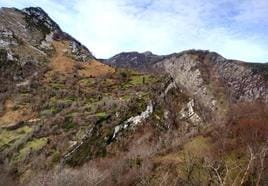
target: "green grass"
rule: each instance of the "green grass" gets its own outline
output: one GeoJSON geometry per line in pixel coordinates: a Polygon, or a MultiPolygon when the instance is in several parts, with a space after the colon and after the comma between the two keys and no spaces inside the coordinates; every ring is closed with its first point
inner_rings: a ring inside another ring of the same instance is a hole
{"type": "Polygon", "coordinates": [[[93,83],[94,85],[94,79],[86,78],[88,79],[83,79],[79,81],[80,85],[84,87],[91,86],[93,83]]]}
{"type": "Polygon", "coordinates": [[[65,100],[76,101],[77,101],[79,97],[74,96],[70,96],[66,98],[65,99],[65,100]]]}
{"type": "Polygon", "coordinates": [[[156,81],[156,80],[153,76],[149,75],[133,74],[131,74],[128,81],[126,81],[122,87],[122,88],[127,89],[134,87],[139,86],[150,84],[156,81]]]}
{"type": "Polygon", "coordinates": [[[96,116],[100,119],[98,120],[106,120],[109,116],[109,114],[105,112],[98,112],[100,113],[96,113],[95,116],[96,116]]]}
{"type": "Polygon", "coordinates": [[[66,159],[65,158],[65,163],[71,166],[76,166],[81,165],[86,161],[91,159],[95,157],[105,157],[107,152],[106,151],[106,140],[104,140],[104,136],[99,136],[98,134],[94,133],[92,137],[89,139],[85,140],[83,144],[70,156],[66,159]]]}
{"type": "Polygon", "coordinates": [[[56,163],[60,161],[61,155],[59,151],[55,151],[51,156],[51,161],[54,163],[56,163]]]}
{"type": "Polygon", "coordinates": [[[106,87],[114,87],[114,88],[119,85],[116,84],[116,81],[113,79],[106,79],[102,81],[102,84],[106,87]]]}
{"type": "Polygon", "coordinates": [[[145,80],[146,76],[132,76],[131,79],[130,83],[134,85],[138,85],[143,84],[143,81],[145,83],[146,78],[145,80]]]}
{"type": "Polygon", "coordinates": [[[61,106],[67,107],[71,105],[74,101],[73,99],[75,98],[71,97],[67,97],[60,99],[59,99],[54,96],[50,98],[48,106],[43,110],[40,113],[40,115],[45,117],[54,115],[55,114],[61,111],[62,110],[58,109],[58,105],[63,105],[61,106]]]}
{"type": "Polygon", "coordinates": [[[121,98],[126,101],[127,101],[131,99],[131,95],[125,95],[121,98]]]}
{"type": "Polygon", "coordinates": [[[134,85],[140,85],[149,83],[153,81],[154,79],[152,76],[148,75],[134,75],[136,76],[131,76],[131,78],[130,83],[134,85]]]}
{"type": "Polygon", "coordinates": [[[183,146],[183,150],[182,151],[178,153],[178,156],[181,161],[180,165],[177,169],[179,177],[180,177],[185,180],[191,179],[194,183],[196,185],[201,184],[199,183],[204,183],[208,184],[208,171],[203,165],[203,158],[210,152],[213,147],[211,142],[209,140],[211,139],[201,136],[197,136],[183,146]],[[189,169],[192,165],[193,167],[189,178],[189,169]]]}
{"type": "MultiPolygon", "coordinates": [[[[64,120],[64,125],[63,123],[62,128],[66,131],[70,130],[71,129],[76,128],[78,126],[77,123],[73,122],[73,118],[70,114],[69,116],[66,116],[64,120]]],[[[72,114],[74,114],[73,112],[72,114]]]]}
{"type": "Polygon", "coordinates": [[[64,84],[56,83],[51,83],[50,86],[55,89],[60,90],[58,89],[62,89],[66,86],[64,84]]]}
{"type": "Polygon", "coordinates": [[[19,151],[19,156],[18,154],[17,160],[21,161],[25,159],[28,153],[32,153],[40,151],[47,143],[47,138],[41,138],[39,139],[35,139],[25,144],[23,148],[19,151]]]}
{"type": "Polygon", "coordinates": [[[70,98],[68,97],[57,101],[58,105],[59,104],[71,105],[74,101],[73,98],[70,98]]]}
{"type": "Polygon", "coordinates": [[[40,115],[45,117],[50,116],[51,116],[57,113],[57,112],[56,108],[49,108],[51,109],[47,109],[40,112],[40,115]]]}
{"type": "Polygon", "coordinates": [[[64,123],[64,124],[62,128],[66,131],[67,131],[76,127],[77,127],[77,124],[72,122],[68,122],[64,123]]]}
{"type": "Polygon", "coordinates": [[[208,152],[209,152],[212,147],[212,145],[209,140],[209,138],[206,138],[202,136],[198,136],[194,138],[189,142],[184,145],[184,150],[186,153],[190,153],[194,155],[195,156],[199,156],[199,157],[204,155],[208,152]]]}
{"type": "Polygon", "coordinates": [[[105,112],[100,112],[98,113],[97,113],[94,115],[101,118],[106,117],[109,115],[105,112]]]}
{"type": "Polygon", "coordinates": [[[55,105],[57,103],[57,99],[54,95],[54,97],[51,97],[49,101],[50,106],[51,105],[55,105]]]}
{"type": "Polygon", "coordinates": [[[8,131],[10,130],[4,130],[0,131],[0,149],[4,148],[5,146],[9,146],[14,143],[18,141],[23,139],[33,131],[33,129],[27,126],[25,126],[16,130],[8,131]]]}

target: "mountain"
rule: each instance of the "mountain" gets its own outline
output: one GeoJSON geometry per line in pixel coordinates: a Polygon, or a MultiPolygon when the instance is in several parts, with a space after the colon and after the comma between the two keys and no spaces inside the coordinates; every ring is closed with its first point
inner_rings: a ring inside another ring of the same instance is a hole
{"type": "Polygon", "coordinates": [[[162,60],[172,55],[163,56],[157,55],[156,55],[151,52],[148,51],[143,53],[133,52],[124,52],[116,55],[108,59],[106,59],[102,60],[102,62],[113,67],[122,68],[129,68],[142,72],[147,72],[156,70],[154,68],[153,70],[153,65],[162,60]]]}
{"type": "Polygon", "coordinates": [[[175,84],[197,100],[198,100],[202,107],[208,109],[214,116],[219,116],[226,111],[222,105],[245,102],[253,102],[257,101],[264,104],[268,104],[268,99],[267,95],[268,89],[268,84],[267,80],[268,74],[268,68],[267,64],[248,63],[240,61],[226,59],[214,52],[195,50],[188,50],[180,53],[156,64],[155,63],[155,68],[162,67],[171,76],[175,84]]]}
{"type": "Polygon", "coordinates": [[[267,151],[268,121],[268,64],[250,63],[234,60],[229,60],[214,52],[198,50],[189,50],[164,56],[158,56],[149,52],[142,53],[132,52],[119,54],[107,60],[99,60],[83,45],[65,32],[40,8],[31,7],[21,10],[10,8],[0,8],[0,15],[0,139],[0,185],[164,185],[267,185],[268,171],[267,151]]]}
{"type": "MultiPolygon", "coordinates": [[[[5,8],[1,8],[1,48],[11,48],[8,46],[17,47],[21,47],[22,45],[26,48],[23,50],[27,50],[26,47],[30,48],[34,51],[33,53],[41,56],[48,55],[53,49],[51,45],[53,41],[61,41],[65,40],[70,42],[69,45],[71,52],[76,58],[78,60],[84,61],[88,58],[93,58],[93,57],[89,50],[84,46],[76,40],[69,35],[63,32],[57,24],[40,8],[26,8],[21,11],[16,9],[5,8]]],[[[12,59],[11,51],[10,50],[9,55],[12,59]]],[[[25,55],[21,57],[27,58],[25,55]]]]}
{"type": "MultiPolygon", "coordinates": [[[[143,53],[134,52],[126,53],[121,53],[105,61],[105,63],[115,67],[128,68],[142,72],[149,72],[159,74],[159,73],[166,74],[173,79],[174,86],[180,87],[185,92],[196,100],[199,100],[201,105],[206,112],[209,111],[214,115],[213,119],[217,116],[223,115],[223,113],[227,111],[220,109],[225,105],[231,103],[259,101],[259,102],[267,104],[268,100],[267,94],[268,90],[268,84],[267,80],[268,76],[268,67],[267,63],[249,63],[236,60],[229,60],[214,52],[199,50],[189,50],[164,56],[158,56],[149,52],[143,53]]],[[[223,118],[219,118],[219,121],[225,122],[223,118]]]]}
{"type": "Polygon", "coordinates": [[[46,169],[51,170],[60,165],[68,165],[75,166],[82,165],[90,159],[102,157],[108,154],[108,145],[115,141],[114,128],[125,120],[142,113],[146,108],[151,95],[151,84],[158,83],[158,78],[148,75],[141,74],[130,70],[115,69],[103,64],[94,57],[88,49],[68,34],[62,31],[58,25],[40,8],[31,7],[21,10],[13,8],[1,8],[0,13],[0,80],[1,84],[0,89],[0,166],[2,171],[0,175],[1,185],[16,185],[13,180],[28,184],[32,178],[46,169]]]}
{"type": "Polygon", "coordinates": [[[47,62],[54,57],[53,62],[50,66],[50,68],[62,68],[62,70],[69,67],[63,65],[57,66],[58,57],[64,59],[64,56],[70,56],[73,60],[84,62],[96,59],[87,48],[69,35],[62,31],[58,25],[40,8],[27,8],[22,10],[6,8],[1,8],[0,13],[1,18],[0,25],[0,56],[1,60],[0,75],[1,82],[5,82],[7,86],[2,86],[1,88],[4,92],[12,80],[18,84],[23,84],[35,75],[46,68],[47,68],[47,62]],[[57,58],[53,56],[54,52],[58,54],[57,58]]]}

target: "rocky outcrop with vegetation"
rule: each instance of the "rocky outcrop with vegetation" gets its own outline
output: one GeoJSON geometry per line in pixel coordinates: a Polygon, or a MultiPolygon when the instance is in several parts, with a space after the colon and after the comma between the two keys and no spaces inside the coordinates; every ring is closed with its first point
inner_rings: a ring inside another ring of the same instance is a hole
{"type": "Polygon", "coordinates": [[[158,56],[151,53],[122,53],[108,60],[100,61],[93,56],[86,47],[66,33],[40,8],[27,8],[23,10],[5,8],[1,8],[0,13],[0,166],[0,185],[78,185],[251,185],[266,185],[268,164],[267,159],[268,114],[267,101],[267,64],[255,64],[226,59],[215,52],[192,50],[165,56],[158,56]]]}

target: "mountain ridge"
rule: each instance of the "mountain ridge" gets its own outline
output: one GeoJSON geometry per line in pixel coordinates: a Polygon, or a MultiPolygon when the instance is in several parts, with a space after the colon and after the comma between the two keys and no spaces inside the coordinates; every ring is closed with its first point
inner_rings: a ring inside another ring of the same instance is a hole
{"type": "Polygon", "coordinates": [[[99,60],[83,45],[65,32],[40,8],[27,8],[23,10],[5,8],[0,10],[0,166],[0,185],[52,185],[127,185],[219,185],[223,179],[229,185],[241,185],[251,183],[266,184],[268,163],[266,159],[268,130],[267,126],[268,80],[268,64],[248,63],[235,60],[228,60],[216,53],[202,50],[189,50],[164,56],[159,56],[147,51],[143,53],[133,52],[119,54],[107,60],[99,60]]]}

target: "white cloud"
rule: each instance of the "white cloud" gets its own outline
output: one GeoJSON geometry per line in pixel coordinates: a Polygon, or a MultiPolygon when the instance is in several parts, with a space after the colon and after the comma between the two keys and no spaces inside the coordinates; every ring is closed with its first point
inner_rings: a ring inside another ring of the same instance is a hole
{"type": "Polygon", "coordinates": [[[246,0],[242,1],[222,0],[217,1],[211,0],[188,0],[190,1],[178,0],[85,0],[81,1],[77,0],[70,1],[64,0],[29,0],[25,1],[17,0],[1,0],[0,6],[15,6],[21,8],[27,6],[40,6],[46,10],[52,18],[56,20],[63,29],[75,37],[83,43],[98,57],[109,57],[117,53],[124,51],[143,51],[150,50],[158,54],[166,54],[192,48],[208,49],[218,52],[224,56],[230,58],[236,58],[248,61],[268,61],[268,51],[267,40],[261,37],[268,34],[268,22],[265,14],[268,7],[266,2],[261,0],[246,0]],[[254,27],[262,21],[262,30],[260,31],[254,27]],[[243,28],[249,28],[255,26],[249,31],[243,28]]]}
{"type": "Polygon", "coordinates": [[[266,0],[244,0],[246,1],[242,1],[239,5],[238,10],[241,12],[234,18],[238,21],[240,21],[248,23],[253,23],[264,24],[268,25],[267,17],[268,11],[268,1],[266,0]]]}

